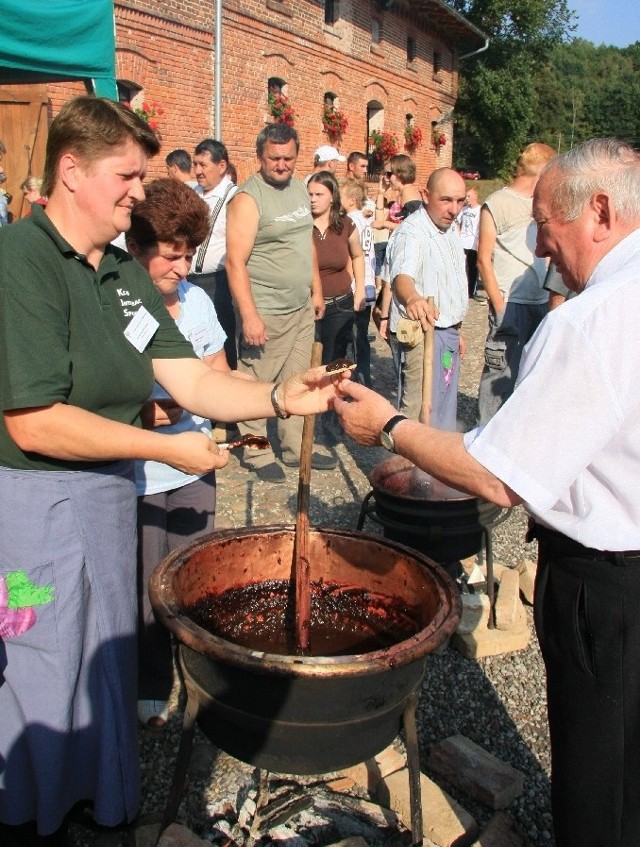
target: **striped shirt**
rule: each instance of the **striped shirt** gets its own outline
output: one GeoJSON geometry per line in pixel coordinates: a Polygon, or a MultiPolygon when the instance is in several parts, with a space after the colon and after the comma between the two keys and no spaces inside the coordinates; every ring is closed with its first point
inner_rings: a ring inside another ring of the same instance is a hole
{"type": "MultiPolygon", "coordinates": [[[[425,297],[433,296],[440,314],[435,326],[444,328],[459,324],[465,316],[468,305],[468,288],[465,267],[465,257],[458,228],[454,224],[444,231],[435,226],[424,207],[410,215],[393,233],[388,245],[389,263],[389,278],[392,283],[398,275],[407,275],[413,279],[417,293],[425,297]]],[[[399,317],[406,317],[406,312],[398,302],[394,292],[393,306],[399,317]]],[[[391,331],[396,322],[392,318],[391,331]]]]}

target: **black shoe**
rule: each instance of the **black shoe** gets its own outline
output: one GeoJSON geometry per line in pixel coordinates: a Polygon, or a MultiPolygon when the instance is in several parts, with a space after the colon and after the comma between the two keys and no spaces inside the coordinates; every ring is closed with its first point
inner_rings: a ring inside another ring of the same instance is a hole
{"type": "MultiPolygon", "coordinates": [[[[334,456],[329,456],[318,453],[313,453],[311,457],[311,467],[316,470],[333,470],[337,465],[337,460],[334,456]]],[[[294,457],[290,458],[283,458],[282,461],[288,467],[294,468],[299,467],[300,462],[298,457],[294,457]]]]}
{"type": "Polygon", "coordinates": [[[277,484],[284,483],[286,479],[286,476],[282,468],[275,461],[265,465],[252,468],[260,481],[270,483],[277,484]]]}

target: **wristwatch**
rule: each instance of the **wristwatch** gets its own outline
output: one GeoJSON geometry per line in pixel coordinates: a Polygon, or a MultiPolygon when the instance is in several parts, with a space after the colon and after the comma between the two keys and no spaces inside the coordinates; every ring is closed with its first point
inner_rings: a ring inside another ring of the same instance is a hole
{"type": "Polygon", "coordinates": [[[382,446],[390,452],[395,452],[395,444],[392,433],[393,430],[400,422],[408,419],[406,415],[399,414],[392,417],[384,426],[380,432],[379,438],[382,446]]]}

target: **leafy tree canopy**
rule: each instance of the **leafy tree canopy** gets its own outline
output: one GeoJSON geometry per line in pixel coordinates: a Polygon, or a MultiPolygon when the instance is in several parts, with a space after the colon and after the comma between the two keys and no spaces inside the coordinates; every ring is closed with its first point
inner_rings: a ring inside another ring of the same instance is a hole
{"type": "Polygon", "coordinates": [[[456,127],[463,141],[475,143],[482,152],[483,163],[503,177],[509,174],[521,149],[530,139],[535,116],[536,96],[533,77],[539,67],[545,64],[552,49],[567,38],[575,27],[574,17],[565,0],[450,0],[450,5],[486,33],[491,39],[488,50],[462,61],[460,71],[460,88],[456,112],[456,127]]]}

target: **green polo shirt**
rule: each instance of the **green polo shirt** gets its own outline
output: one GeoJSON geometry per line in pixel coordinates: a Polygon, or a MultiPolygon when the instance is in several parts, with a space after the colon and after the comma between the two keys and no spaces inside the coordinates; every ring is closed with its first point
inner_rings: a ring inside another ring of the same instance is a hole
{"type": "MultiPolygon", "coordinates": [[[[122,423],[138,425],[141,405],[149,396],[153,385],[152,358],[195,358],[193,348],[181,335],[144,268],[125,252],[109,245],[97,271],[63,239],[39,205],[33,204],[31,216],[0,230],[0,407],[2,411],[67,403],[122,423]],[[160,323],[143,352],[139,352],[125,336],[125,328],[142,306],[160,323]]],[[[0,465],[20,469],[55,470],[93,468],[97,463],[67,462],[20,450],[7,433],[4,418],[0,413],[0,465]]]]}

